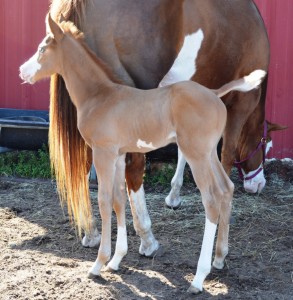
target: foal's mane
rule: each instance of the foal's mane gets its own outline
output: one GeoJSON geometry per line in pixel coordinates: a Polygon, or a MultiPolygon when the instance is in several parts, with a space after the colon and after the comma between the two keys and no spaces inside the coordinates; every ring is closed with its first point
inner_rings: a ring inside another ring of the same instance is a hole
{"type": "Polygon", "coordinates": [[[110,67],[100,58],[93,52],[85,42],[84,33],[77,28],[73,22],[69,21],[63,21],[60,25],[64,32],[72,37],[77,41],[78,41],[90,57],[103,71],[110,80],[116,83],[122,84],[122,81],[115,75],[110,67]]]}

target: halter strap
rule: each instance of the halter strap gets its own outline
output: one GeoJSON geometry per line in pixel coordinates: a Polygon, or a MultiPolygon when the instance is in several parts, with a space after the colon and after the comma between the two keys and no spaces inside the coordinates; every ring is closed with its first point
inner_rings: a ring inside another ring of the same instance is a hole
{"type": "Polygon", "coordinates": [[[266,153],[267,139],[268,129],[268,125],[265,119],[264,124],[264,130],[263,135],[260,141],[255,150],[250,153],[246,158],[240,161],[236,161],[234,162],[234,166],[236,166],[238,170],[239,176],[241,179],[242,180],[248,180],[252,179],[258,175],[263,169],[264,163],[265,163],[266,153]],[[261,148],[263,151],[263,159],[262,163],[258,169],[253,174],[248,177],[244,177],[242,171],[241,164],[246,161],[252,158],[261,148]]]}

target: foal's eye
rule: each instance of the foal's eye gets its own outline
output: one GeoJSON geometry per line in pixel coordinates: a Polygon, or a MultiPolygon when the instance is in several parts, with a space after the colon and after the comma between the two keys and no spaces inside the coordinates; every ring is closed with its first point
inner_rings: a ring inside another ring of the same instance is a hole
{"type": "Polygon", "coordinates": [[[41,47],[39,50],[40,53],[44,53],[45,51],[45,47],[41,47]]]}

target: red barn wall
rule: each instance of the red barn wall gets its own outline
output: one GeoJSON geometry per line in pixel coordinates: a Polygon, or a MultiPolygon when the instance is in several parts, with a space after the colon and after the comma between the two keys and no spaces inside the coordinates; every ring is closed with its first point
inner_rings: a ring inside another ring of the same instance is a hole
{"type": "MultiPolygon", "coordinates": [[[[21,85],[21,81],[18,76],[18,69],[21,64],[34,53],[45,32],[45,28],[44,19],[49,7],[48,0],[0,0],[0,36],[1,40],[0,47],[0,108],[6,108],[29,109],[48,109],[49,103],[49,85],[48,81],[38,83],[33,86],[25,85],[21,85]]],[[[273,133],[274,147],[270,154],[271,157],[281,158],[288,157],[293,158],[293,134],[292,134],[293,122],[293,37],[291,29],[293,26],[293,0],[255,0],[260,10],[266,24],[271,44],[271,60],[269,72],[269,80],[266,111],[268,120],[274,122],[289,126],[289,129],[279,132],[273,133]]]]}
{"type": "Polygon", "coordinates": [[[45,34],[45,25],[44,20],[49,7],[49,0],[0,0],[0,37],[1,41],[0,46],[0,108],[32,109],[43,110],[48,110],[49,102],[49,81],[44,81],[31,86],[27,84],[21,85],[21,81],[19,77],[19,66],[26,60],[32,56],[45,34]]]}
{"type": "Polygon", "coordinates": [[[293,24],[293,0],[255,0],[256,3],[260,10],[265,22],[270,40],[271,50],[271,55],[269,73],[268,91],[267,93],[266,118],[270,121],[288,126],[287,130],[273,133],[273,148],[270,152],[270,157],[283,158],[293,158],[293,70],[293,36],[292,32],[293,24]]]}

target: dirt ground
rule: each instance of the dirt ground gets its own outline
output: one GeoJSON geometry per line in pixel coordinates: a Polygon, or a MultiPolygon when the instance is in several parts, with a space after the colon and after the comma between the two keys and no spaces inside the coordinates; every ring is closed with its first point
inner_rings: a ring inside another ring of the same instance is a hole
{"type": "MultiPolygon", "coordinates": [[[[203,235],[204,215],[198,192],[193,184],[185,184],[183,191],[183,203],[179,210],[173,211],[164,207],[164,199],[169,190],[162,188],[146,187],[148,206],[153,225],[153,230],[162,247],[160,252],[152,259],[138,255],[139,240],[133,229],[129,205],[127,209],[128,221],[127,225],[128,231],[129,252],[122,262],[120,270],[116,273],[104,273],[100,280],[87,279],[87,272],[96,258],[97,250],[83,248],[68,220],[67,214],[61,209],[55,190],[54,182],[5,178],[0,178],[0,298],[4,300],[17,299],[68,299],[72,300],[95,299],[250,299],[293,299],[293,162],[272,161],[266,166],[267,186],[261,195],[248,195],[244,191],[235,171],[232,178],[236,186],[231,220],[230,249],[225,268],[221,271],[213,270],[205,282],[203,293],[196,296],[185,293],[195,273],[203,235]]],[[[96,190],[92,188],[93,202],[97,211],[96,190]]],[[[115,222],[113,228],[113,250],[116,236],[115,222]]]]}

